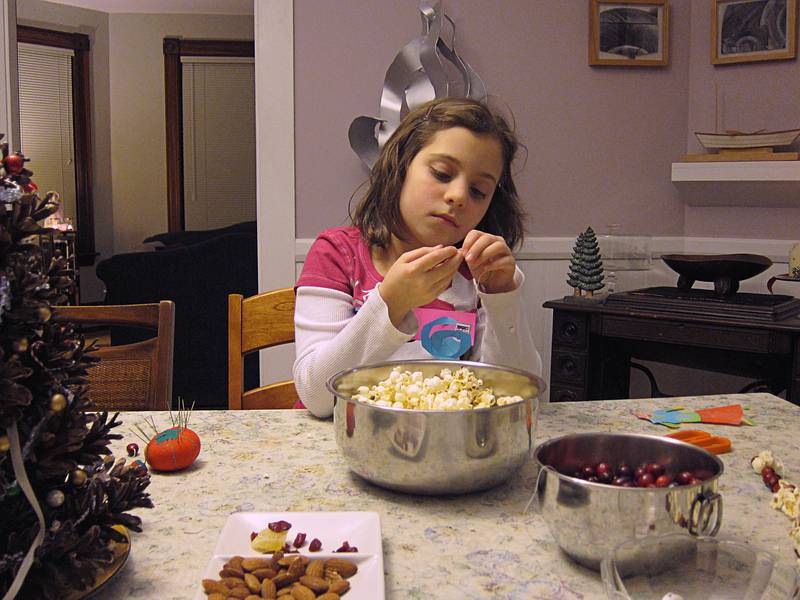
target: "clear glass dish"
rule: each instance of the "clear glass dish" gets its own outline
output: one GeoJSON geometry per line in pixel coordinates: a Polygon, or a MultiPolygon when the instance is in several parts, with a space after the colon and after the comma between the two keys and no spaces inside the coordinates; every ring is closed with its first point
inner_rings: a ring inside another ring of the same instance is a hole
{"type": "Polygon", "coordinates": [[[684,534],[670,534],[627,541],[619,545],[601,562],[601,574],[607,597],[612,600],[796,600],[800,597],[798,573],[789,561],[779,561],[771,554],[743,542],[700,536],[696,537],[684,534]]]}

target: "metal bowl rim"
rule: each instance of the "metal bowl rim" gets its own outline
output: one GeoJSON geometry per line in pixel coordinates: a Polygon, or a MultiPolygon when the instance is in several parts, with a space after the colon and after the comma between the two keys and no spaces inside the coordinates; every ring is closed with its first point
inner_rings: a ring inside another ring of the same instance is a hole
{"type": "Polygon", "coordinates": [[[482,413],[517,406],[527,401],[537,400],[546,389],[546,384],[541,377],[517,368],[474,361],[462,361],[423,359],[415,359],[399,361],[386,361],[345,369],[330,377],[326,383],[326,387],[336,398],[381,411],[415,414],[469,414],[482,413]],[[444,368],[450,366],[473,368],[486,368],[503,371],[522,376],[534,381],[540,387],[537,396],[524,398],[520,401],[508,404],[482,408],[453,410],[412,409],[405,408],[385,407],[355,400],[350,396],[343,394],[334,388],[333,382],[342,377],[363,370],[389,366],[412,365],[417,364],[433,364],[440,365],[444,368]]]}
{"type": "MultiPolygon", "coordinates": [[[[605,489],[635,490],[639,492],[651,492],[659,490],[670,491],[677,489],[668,487],[662,488],[645,488],[633,487],[625,488],[599,482],[592,482],[561,473],[552,466],[543,463],[540,459],[540,451],[548,444],[562,441],[569,438],[575,438],[597,436],[617,436],[631,438],[642,438],[650,440],[658,440],[670,444],[686,447],[706,455],[712,459],[717,465],[719,470],[715,475],[698,485],[704,485],[721,477],[724,471],[724,464],[718,456],[705,449],[680,440],[651,434],[631,433],[597,432],[585,432],[568,434],[546,440],[537,445],[533,452],[534,458],[541,469],[546,469],[552,472],[558,477],[562,477],[575,484],[594,487],[601,486],[605,489]]],[[[685,489],[694,487],[690,485],[680,486],[685,489]]]]}

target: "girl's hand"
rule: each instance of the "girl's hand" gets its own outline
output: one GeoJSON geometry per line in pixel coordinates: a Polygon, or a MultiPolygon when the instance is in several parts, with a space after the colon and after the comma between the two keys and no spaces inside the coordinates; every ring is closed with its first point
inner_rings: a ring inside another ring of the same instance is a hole
{"type": "Polygon", "coordinates": [[[454,275],[462,261],[462,256],[454,246],[438,247],[422,247],[402,254],[389,269],[379,289],[379,293],[388,307],[390,320],[397,328],[412,309],[426,304],[432,301],[448,288],[454,275]]]}
{"type": "Polygon", "coordinates": [[[515,260],[510,249],[503,238],[473,229],[467,234],[462,245],[461,251],[474,278],[485,292],[492,293],[508,292],[516,288],[514,277],[516,266],[515,260]]]}

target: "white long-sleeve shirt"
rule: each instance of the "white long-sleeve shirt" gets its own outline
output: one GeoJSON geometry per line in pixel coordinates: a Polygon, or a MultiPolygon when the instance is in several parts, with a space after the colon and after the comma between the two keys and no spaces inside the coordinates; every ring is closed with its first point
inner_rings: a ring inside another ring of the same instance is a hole
{"type": "MultiPolygon", "coordinates": [[[[332,415],[333,399],[325,383],[338,372],[355,366],[391,360],[432,358],[418,341],[411,342],[417,330],[417,321],[411,312],[398,330],[390,321],[387,307],[379,293],[372,293],[356,313],[353,308],[353,297],[341,291],[317,287],[298,287],[295,308],[296,358],[293,369],[294,382],[302,402],[315,416],[326,417],[332,415]]],[[[478,312],[475,344],[470,354],[472,360],[518,368],[540,375],[542,364],[527,323],[521,301],[522,273],[517,271],[518,288],[510,292],[497,294],[477,293],[482,305],[478,312]]]]}

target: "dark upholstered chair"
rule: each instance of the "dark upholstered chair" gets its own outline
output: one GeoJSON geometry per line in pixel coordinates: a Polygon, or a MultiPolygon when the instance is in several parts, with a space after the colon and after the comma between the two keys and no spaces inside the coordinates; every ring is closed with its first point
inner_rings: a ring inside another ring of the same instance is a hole
{"type": "MultiPolygon", "coordinates": [[[[195,404],[195,408],[227,408],[227,323],[228,295],[234,293],[250,296],[257,293],[257,242],[255,234],[229,233],[188,245],[170,248],[159,251],[118,254],[97,264],[96,274],[106,284],[106,304],[127,304],[146,303],[166,299],[175,302],[175,332],[173,382],[173,407],[180,396],[187,405],[195,404]]],[[[250,387],[258,386],[258,356],[254,355],[245,358],[245,384],[250,387]]],[[[128,343],[137,339],[137,332],[114,327],[112,331],[112,343],[128,343]]]]}
{"type": "Polygon", "coordinates": [[[256,221],[248,221],[221,228],[209,230],[195,230],[176,232],[170,232],[162,233],[147,237],[142,241],[145,243],[161,243],[162,247],[156,247],[157,250],[191,245],[224,235],[236,233],[243,233],[255,236],[257,233],[256,221]]]}

